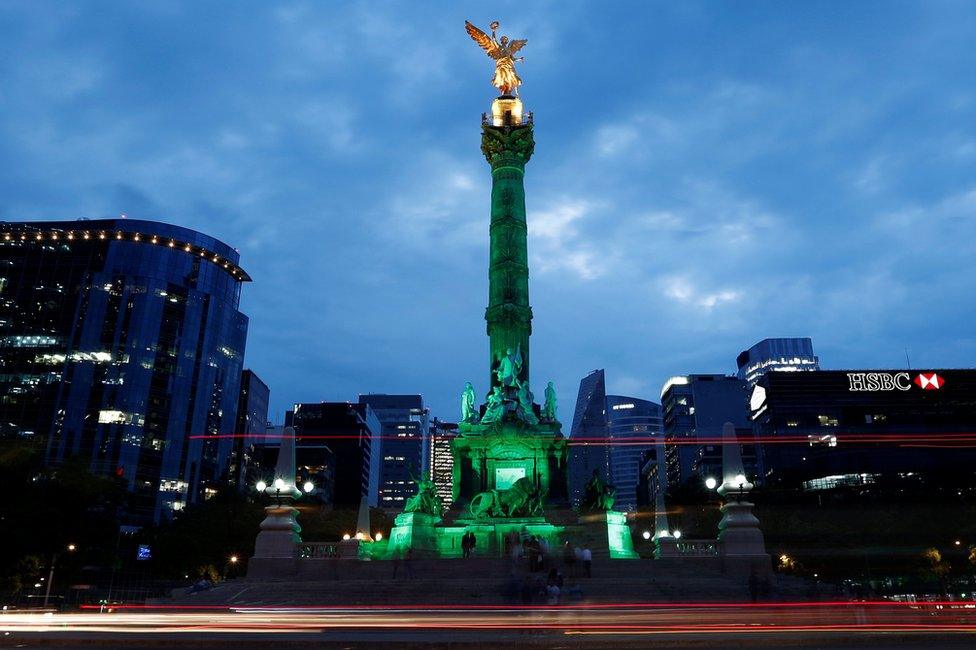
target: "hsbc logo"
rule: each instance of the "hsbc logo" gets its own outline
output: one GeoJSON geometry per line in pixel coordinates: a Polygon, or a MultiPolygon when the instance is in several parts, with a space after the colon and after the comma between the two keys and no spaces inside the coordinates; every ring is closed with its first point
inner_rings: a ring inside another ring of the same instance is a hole
{"type": "Polygon", "coordinates": [[[930,373],[921,373],[914,379],[914,383],[924,390],[939,390],[945,383],[945,379],[934,372],[930,373]]]}
{"type": "Polygon", "coordinates": [[[849,384],[849,391],[856,392],[909,391],[913,383],[924,390],[936,390],[945,385],[945,379],[935,372],[921,373],[913,378],[909,372],[887,373],[865,373],[847,373],[849,384]]]}

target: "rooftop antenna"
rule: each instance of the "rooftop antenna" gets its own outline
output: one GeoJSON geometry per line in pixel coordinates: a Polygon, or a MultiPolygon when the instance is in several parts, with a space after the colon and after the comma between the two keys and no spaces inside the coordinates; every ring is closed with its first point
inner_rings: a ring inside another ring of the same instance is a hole
{"type": "Polygon", "coordinates": [[[908,370],[912,369],[910,360],[909,356],[909,352],[908,348],[905,348],[906,361],[907,363],[908,370]]]}

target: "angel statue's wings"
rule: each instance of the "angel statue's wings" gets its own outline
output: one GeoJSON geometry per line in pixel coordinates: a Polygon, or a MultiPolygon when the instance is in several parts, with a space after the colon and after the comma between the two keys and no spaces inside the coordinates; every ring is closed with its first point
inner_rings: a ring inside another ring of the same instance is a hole
{"type": "MultiPolygon", "coordinates": [[[[466,20],[465,23],[465,28],[467,32],[471,37],[481,48],[485,50],[488,56],[494,57],[499,48],[498,44],[490,37],[478,28],[466,20]]],[[[524,41],[521,43],[524,45],[524,41]]]]}
{"type": "Polygon", "coordinates": [[[520,50],[523,46],[527,44],[527,39],[518,39],[510,41],[509,46],[509,53],[513,54],[520,50]]]}

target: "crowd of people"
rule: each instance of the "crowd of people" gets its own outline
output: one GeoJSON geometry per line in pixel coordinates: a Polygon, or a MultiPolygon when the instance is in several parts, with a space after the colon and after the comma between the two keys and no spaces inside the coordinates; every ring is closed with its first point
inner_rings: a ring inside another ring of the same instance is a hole
{"type": "Polygon", "coordinates": [[[575,545],[568,541],[564,542],[561,550],[554,549],[545,537],[529,533],[525,526],[519,531],[511,531],[504,538],[504,555],[511,560],[512,568],[511,578],[506,589],[506,599],[513,603],[554,605],[569,602],[582,601],[583,593],[579,578],[592,576],[592,552],[587,545],[575,545]],[[516,569],[524,566],[526,573],[520,581],[516,569]],[[548,570],[546,579],[539,575],[548,570]]]}

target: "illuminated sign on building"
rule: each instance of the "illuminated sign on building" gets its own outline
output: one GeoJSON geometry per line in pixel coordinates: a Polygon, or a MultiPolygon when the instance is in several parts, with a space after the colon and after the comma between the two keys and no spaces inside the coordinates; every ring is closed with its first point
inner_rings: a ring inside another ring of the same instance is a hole
{"type": "Polygon", "coordinates": [[[945,383],[945,379],[940,376],[937,373],[933,372],[931,373],[921,373],[914,379],[914,383],[924,390],[936,390],[942,387],[945,383]]]}
{"type": "Polygon", "coordinates": [[[848,390],[855,392],[902,391],[909,391],[913,383],[925,390],[937,390],[945,384],[945,380],[935,372],[927,373],[921,373],[913,379],[908,372],[887,373],[883,372],[856,372],[847,374],[849,385],[848,390]]]}

